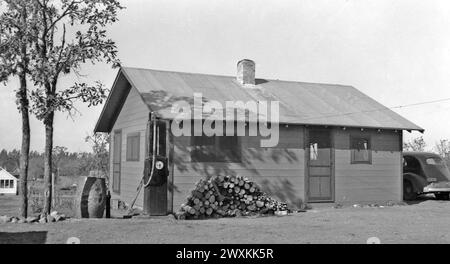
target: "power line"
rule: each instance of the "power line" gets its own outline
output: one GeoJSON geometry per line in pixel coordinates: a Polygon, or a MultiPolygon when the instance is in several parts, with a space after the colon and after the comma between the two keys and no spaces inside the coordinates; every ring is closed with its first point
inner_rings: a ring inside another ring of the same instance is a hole
{"type": "Polygon", "coordinates": [[[311,119],[321,118],[334,117],[350,115],[362,113],[367,113],[380,111],[384,111],[393,109],[397,109],[414,106],[429,104],[442,102],[449,101],[450,101],[450,98],[442,98],[444,99],[440,99],[431,101],[427,101],[409,104],[401,105],[390,107],[386,107],[375,109],[362,111],[343,113],[339,114],[325,115],[304,118],[304,120],[311,119]]]}
{"type": "Polygon", "coordinates": [[[450,98],[446,98],[437,100],[429,101],[428,101],[416,103],[401,106],[397,106],[391,108],[399,108],[413,106],[427,104],[442,102],[446,101],[450,101],[450,98]]]}

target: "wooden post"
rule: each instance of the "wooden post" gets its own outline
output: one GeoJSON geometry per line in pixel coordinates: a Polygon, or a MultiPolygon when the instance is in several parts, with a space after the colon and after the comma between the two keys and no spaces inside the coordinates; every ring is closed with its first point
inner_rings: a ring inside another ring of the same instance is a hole
{"type": "Polygon", "coordinates": [[[106,210],[105,214],[105,218],[111,218],[110,210],[111,200],[111,195],[109,190],[107,190],[106,197],[106,206],[105,210],[106,210]]]}

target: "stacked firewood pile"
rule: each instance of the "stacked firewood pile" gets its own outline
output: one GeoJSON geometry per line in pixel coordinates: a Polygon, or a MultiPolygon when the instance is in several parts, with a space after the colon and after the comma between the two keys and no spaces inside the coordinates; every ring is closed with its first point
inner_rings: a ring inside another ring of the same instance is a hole
{"type": "Polygon", "coordinates": [[[187,199],[186,203],[182,205],[180,211],[175,215],[179,219],[193,219],[214,218],[227,217],[244,216],[262,214],[272,214],[278,211],[288,211],[287,204],[278,201],[272,198],[262,191],[256,184],[245,177],[237,176],[217,176],[207,180],[203,179],[198,182],[196,186],[187,199]]]}

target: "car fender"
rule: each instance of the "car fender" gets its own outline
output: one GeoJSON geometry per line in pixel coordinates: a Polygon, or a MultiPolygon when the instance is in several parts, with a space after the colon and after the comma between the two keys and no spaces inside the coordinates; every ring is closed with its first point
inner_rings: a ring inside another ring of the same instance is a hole
{"type": "Polygon", "coordinates": [[[417,174],[413,173],[407,173],[403,174],[403,180],[408,180],[412,183],[414,190],[416,193],[420,193],[423,192],[423,188],[428,185],[428,182],[421,176],[417,174]]]}

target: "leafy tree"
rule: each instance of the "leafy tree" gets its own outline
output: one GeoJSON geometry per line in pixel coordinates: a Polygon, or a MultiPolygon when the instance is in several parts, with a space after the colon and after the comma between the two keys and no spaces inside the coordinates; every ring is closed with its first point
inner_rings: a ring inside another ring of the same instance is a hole
{"type": "Polygon", "coordinates": [[[55,181],[56,183],[58,176],[59,178],[60,171],[62,164],[66,159],[68,155],[67,151],[69,150],[65,147],[61,146],[55,146],[53,150],[52,156],[53,158],[52,169],[53,167],[53,173],[55,173],[55,181]]]}
{"type": "MultiPolygon", "coordinates": [[[[92,147],[92,152],[93,154],[91,168],[101,172],[107,176],[108,176],[109,158],[109,148],[110,138],[109,134],[105,133],[94,133],[86,137],[84,141],[91,143],[92,147]]],[[[109,180],[107,177],[107,184],[109,184],[109,180]]]]}
{"type": "Polygon", "coordinates": [[[27,217],[28,201],[27,188],[30,142],[29,107],[28,95],[27,78],[30,72],[29,63],[30,59],[33,55],[33,31],[38,28],[40,24],[36,14],[36,2],[27,0],[0,0],[0,6],[3,10],[0,14],[0,82],[6,82],[10,76],[17,76],[19,80],[20,85],[16,92],[16,103],[22,119],[22,143],[20,159],[20,181],[21,205],[21,216],[27,217]]]}
{"type": "Polygon", "coordinates": [[[20,160],[21,154],[20,156],[20,151],[15,149],[9,152],[3,149],[0,153],[0,166],[10,172],[12,172],[20,168],[20,160]]]}
{"type": "Polygon", "coordinates": [[[35,180],[40,179],[43,177],[44,173],[44,159],[42,154],[38,154],[40,155],[35,155],[31,156],[30,154],[29,173],[29,175],[30,179],[35,180]]]}
{"type": "Polygon", "coordinates": [[[33,0],[39,4],[38,15],[42,26],[37,29],[35,47],[36,51],[34,59],[30,61],[33,65],[32,79],[39,88],[31,93],[32,111],[38,119],[42,121],[45,127],[45,153],[44,176],[46,184],[44,212],[50,214],[51,206],[51,187],[54,117],[56,110],[72,114],[75,109],[74,102],[79,101],[86,103],[90,106],[101,104],[106,97],[107,91],[99,81],[94,84],[76,83],[71,87],[61,89],[58,85],[59,78],[70,73],[80,74],[80,68],[85,63],[107,62],[116,67],[120,65],[117,56],[117,48],[114,41],[108,38],[106,27],[117,21],[117,12],[123,8],[118,0],[33,0]],[[75,32],[70,37],[68,32],[75,32]]]}
{"type": "Polygon", "coordinates": [[[444,158],[444,160],[449,167],[450,165],[450,141],[447,139],[441,139],[440,141],[435,144],[435,148],[434,149],[440,156],[444,158]]]}
{"type": "Polygon", "coordinates": [[[0,167],[5,167],[6,162],[7,164],[8,155],[7,151],[4,149],[3,148],[1,152],[0,150],[0,167]]]}
{"type": "Polygon", "coordinates": [[[418,151],[420,152],[425,151],[426,145],[425,140],[424,142],[423,136],[419,136],[421,137],[417,137],[407,142],[404,142],[403,145],[403,150],[406,151],[418,151]]]}
{"type": "Polygon", "coordinates": [[[446,139],[442,139],[437,143],[435,145],[435,151],[441,156],[445,158],[450,157],[450,141],[446,139]]]}

